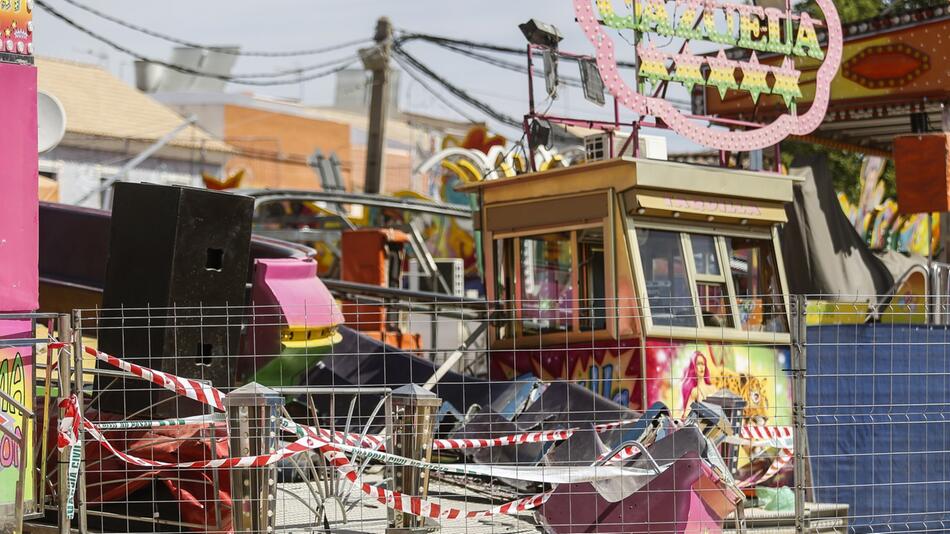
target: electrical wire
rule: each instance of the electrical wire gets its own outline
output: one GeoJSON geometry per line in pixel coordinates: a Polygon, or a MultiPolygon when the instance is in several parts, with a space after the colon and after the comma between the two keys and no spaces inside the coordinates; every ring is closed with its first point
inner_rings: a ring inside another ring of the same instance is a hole
{"type": "Polygon", "coordinates": [[[368,38],[354,40],[318,48],[289,51],[270,51],[238,50],[204,45],[178,38],[143,27],[98,10],[75,0],[61,0],[66,3],[103,19],[131,30],[178,45],[211,51],[227,55],[263,57],[294,57],[320,54],[366,43],[373,41],[368,38]]]}
{"type": "MultiPolygon", "coordinates": [[[[522,65],[496,58],[486,54],[465,48],[450,41],[455,41],[450,39],[430,41],[427,39],[423,39],[440,47],[485,63],[494,66],[523,74],[527,72],[527,67],[522,65]]],[[[584,88],[581,79],[558,74],[559,83],[576,88],[584,88]]],[[[687,111],[691,109],[691,102],[680,99],[668,98],[666,100],[670,102],[679,108],[687,111]]],[[[534,69],[534,75],[539,76],[543,76],[543,71],[539,69],[534,69]]],[[[519,52],[522,56],[526,53],[523,50],[519,52]]]]}
{"type": "MultiPolygon", "coordinates": [[[[479,49],[495,52],[511,54],[522,56],[526,53],[526,48],[511,47],[475,41],[452,38],[402,30],[400,30],[396,41],[401,43],[419,40],[430,42],[434,44],[444,45],[446,44],[479,49]]],[[[625,68],[637,68],[637,64],[629,62],[617,62],[618,67],[625,68]]],[[[579,61],[581,58],[564,57],[560,59],[568,61],[579,61]]]]}
{"type": "Polygon", "coordinates": [[[482,122],[477,120],[455,105],[447,98],[428,85],[401,56],[395,54],[394,59],[403,69],[411,77],[430,94],[441,102],[450,109],[471,123],[477,123],[482,122]]]}
{"type": "Polygon", "coordinates": [[[424,75],[440,85],[466,103],[498,121],[505,124],[519,129],[523,127],[522,122],[493,108],[487,104],[475,98],[467,92],[438,75],[427,66],[418,60],[403,48],[397,39],[393,44],[393,51],[394,55],[399,56],[409,64],[424,75]]]}
{"type": "Polygon", "coordinates": [[[282,80],[269,80],[265,81],[251,79],[247,77],[267,77],[267,74],[256,74],[243,76],[214,74],[193,69],[161,60],[152,59],[104,37],[80,24],[50,6],[43,0],[35,0],[36,5],[75,29],[97,40],[118,51],[126,54],[138,60],[162,66],[181,73],[224,81],[242,85],[257,86],[275,86],[297,84],[325,77],[341,71],[358,61],[358,57],[342,58],[328,64],[345,62],[333,68],[305,76],[300,76],[302,69],[295,69],[284,74],[276,75],[271,72],[270,76],[277,77],[289,74],[296,74],[298,77],[282,80]]]}
{"type": "MultiPolygon", "coordinates": [[[[482,62],[494,66],[523,74],[527,72],[527,67],[514,63],[498,59],[487,55],[450,44],[445,44],[435,43],[439,46],[482,62]]],[[[577,88],[583,88],[582,83],[580,79],[567,76],[559,75],[558,80],[566,85],[577,88]]],[[[533,75],[538,76],[543,76],[543,71],[539,69],[534,69],[533,75]]]]}

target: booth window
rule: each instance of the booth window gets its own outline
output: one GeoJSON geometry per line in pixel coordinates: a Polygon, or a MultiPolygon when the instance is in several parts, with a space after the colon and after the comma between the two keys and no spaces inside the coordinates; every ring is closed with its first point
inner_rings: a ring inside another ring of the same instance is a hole
{"type": "Polygon", "coordinates": [[[520,296],[522,305],[521,311],[525,333],[538,333],[570,331],[573,317],[571,302],[574,297],[572,285],[573,254],[570,231],[521,238],[521,270],[522,280],[520,296]]]}
{"type": "Polygon", "coordinates": [[[735,292],[741,325],[744,330],[767,332],[788,332],[788,326],[781,286],[778,277],[778,268],[771,241],[736,237],[723,237],[730,260],[730,271],[735,292]]]}
{"type": "Polygon", "coordinates": [[[654,326],[691,327],[697,326],[736,329],[752,332],[788,332],[788,326],[777,261],[771,238],[740,237],[697,233],[689,233],[637,227],[636,234],[650,313],[654,326]],[[693,259],[688,264],[683,258],[693,259]]]}
{"type": "Polygon", "coordinates": [[[690,240],[695,268],[697,294],[700,312],[704,326],[724,327],[734,328],[734,322],[726,279],[720,267],[719,252],[715,237],[710,235],[692,234],[690,240]]]}
{"type": "Polygon", "coordinates": [[[499,311],[502,315],[501,320],[495,322],[499,329],[499,338],[510,337],[514,330],[514,296],[513,291],[514,287],[513,272],[514,259],[513,248],[513,240],[500,240],[495,242],[495,253],[497,269],[494,278],[499,311]]]}
{"type": "MultiPolygon", "coordinates": [[[[496,299],[509,300],[516,295],[522,335],[603,330],[607,329],[606,269],[603,230],[599,227],[500,239],[495,241],[496,289],[496,299]]],[[[512,337],[515,329],[505,326],[499,330],[499,338],[512,337]]]]}
{"type": "Polygon", "coordinates": [[[679,233],[657,230],[637,228],[637,236],[649,303],[652,315],[653,324],[663,326],[675,326],[696,327],[696,318],[684,256],[682,239],[679,233]]]}
{"type": "Polygon", "coordinates": [[[584,331],[606,330],[607,304],[605,297],[605,256],[603,232],[600,228],[577,231],[579,297],[580,329],[584,331]]]}

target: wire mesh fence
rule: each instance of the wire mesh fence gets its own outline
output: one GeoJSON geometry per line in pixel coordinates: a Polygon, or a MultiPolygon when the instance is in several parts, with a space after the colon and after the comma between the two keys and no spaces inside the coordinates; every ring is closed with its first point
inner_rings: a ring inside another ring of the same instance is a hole
{"type": "Polygon", "coordinates": [[[218,307],[75,311],[70,356],[72,391],[58,390],[66,406],[47,434],[49,501],[72,495],[76,526],[95,532],[212,532],[413,531],[599,533],[653,532],[941,530],[950,498],[947,452],[948,336],[914,305],[895,302],[867,323],[867,306],[798,297],[746,297],[731,303],[710,290],[704,300],[651,299],[652,309],[634,301],[513,299],[499,302],[358,301],[350,294],[338,308],[218,307]],[[84,453],[73,496],[59,469],[73,470],[59,457],[78,448],[84,453]],[[76,447],[59,447],[70,438],[69,413],[75,418],[76,447]],[[420,343],[419,329],[435,332],[420,343]]]}

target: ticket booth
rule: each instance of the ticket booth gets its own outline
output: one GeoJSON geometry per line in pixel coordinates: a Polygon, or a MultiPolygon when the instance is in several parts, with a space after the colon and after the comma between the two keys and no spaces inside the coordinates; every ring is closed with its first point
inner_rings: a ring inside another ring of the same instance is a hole
{"type": "Polygon", "coordinates": [[[786,221],[785,204],[792,201],[793,177],[764,172],[752,172],[626,157],[467,185],[462,189],[479,196],[478,225],[482,233],[488,299],[498,303],[490,331],[491,375],[498,380],[532,374],[543,379],[570,379],[635,410],[661,400],[678,416],[695,400],[704,400],[728,390],[746,401],[742,419],[749,425],[788,425],[791,417],[789,366],[789,301],[777,228],[786,221]]]}

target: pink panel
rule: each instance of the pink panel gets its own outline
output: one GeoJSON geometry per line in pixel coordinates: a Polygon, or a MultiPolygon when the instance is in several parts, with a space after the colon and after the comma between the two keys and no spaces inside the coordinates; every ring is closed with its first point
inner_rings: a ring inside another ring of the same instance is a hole
{"type": "Polygon", "coordinates": [[[282,326],[316,328],[339,325],[344,322],[344,317],[333,296],[317,276],[317,262],[295,259],[257,259],[254,264],[254,280],[252,290],[252,303],[255,307],[252,327],[244,341],[245,354],[264,355],[255,359],[241,359],[240,372],[250,372],[263,366],[270,357],[280,353],[280,331],[282,326]]]}
{"type": "Polygon", "coordinates": [[[31,66],[0,63],[0,92],[3,96],[3,103],[0,107],[0,122],[5,130],[0,145],[0,237],[0,312],[36,310],[38,305],[38,185],[36,69],[31,66]]]}
{"type": "Polygon", "coordinates": [[[317,327],[343,324],[344,318],[330,292],[317,276],[317,266],[316,262],[293,259],[260,259],[255,262],[255,282],[253,292],[254,305],[279,305],[285,321],[290,327],[317,327]]]}

